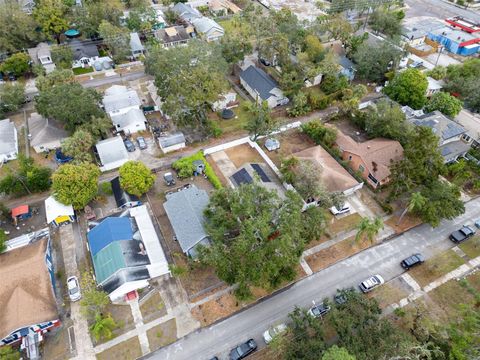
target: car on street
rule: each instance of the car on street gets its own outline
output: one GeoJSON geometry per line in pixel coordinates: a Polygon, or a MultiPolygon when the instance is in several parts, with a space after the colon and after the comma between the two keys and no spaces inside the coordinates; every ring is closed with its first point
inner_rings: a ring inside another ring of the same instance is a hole
{"type": "Polygon", "coordinates": [[[311,316],[316,318],[321,317],[322,317],[327,314],[330,311],[331,307],[323,303],[318,304],[320,305],[315,305],[308,310],[310,311],[306,312],[311,316]]]}
{"type": "Polygon", "coordinates": [[[256,342],[252,339],[250,339],[244,343],[240,344],[230,351],[229,359],[232,360],[238,360],[242,359],[246,357],[255,351],[256,351],[257,347],[257,346],[256,342]]]}
{"type": "Polygon", "coordinates": [[[124,144],[128,152],[133,152],[137,149],[136,148],[133,142],[129,139],[125,139],[124,142],[124,144]]]}
{"type": "Polygon", "coordinates": [[[472,227],[465,225],[460,229],[456,231],[455,231],[449,236],[450,240],[454,242],[455,243],[459,243],[464,241],[471,237],[475,234],[475,230],[472,227]]]}
{"type": "Polygon", "coordinates": [[[337,215],[344,214],[350,212],[350,204],[346,202],[343,205],[333,206],[329,209],[330,211],[333,215],[337,215]]]}
{"type": "Polygon", "coordinates": [[[267,330],[263,333],[263,338],[266,344],[269,344],[275,337],[284,332],[287,330],[287,326],[283,323],[276,326],[274,326],[267,330]]]}
{"type": "Polygon", "coordinates": [[[70,276],[67,280],[67,284],[68,294],[71,301],[73,302],[77,301],[81,299],[81,293],[78,278],[75,276],[70,276]]]}
{"type": "Polygon", "coordinates": [[[416,254],[414,254],[405,259],[400,262],[401,266],[406,270],[410,269],[412,267],[422,264],[425,260],[424,256],[422,254],[418,253],[416,254]]]}
{"type": "Polygon", "coordinates": [[[377,274],[370,277],[359,284],[359,287],[362,292],[365,293],[372,291],[375,288],[381,285],[385,282],[382,276],[381,276],[377,274]]]}
{"type": "Polygon", "coordinates": [[[145,137],[138,137],[136,140],[137,143],[139,148],[141,149],[139,150],[143,150],[147,148],[148,147],[146,142],[144,138],[145,137]]]}

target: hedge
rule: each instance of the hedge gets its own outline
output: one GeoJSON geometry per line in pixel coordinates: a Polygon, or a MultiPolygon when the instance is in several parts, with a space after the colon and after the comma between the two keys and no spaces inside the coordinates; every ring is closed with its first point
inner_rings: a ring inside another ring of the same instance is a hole
{"type": "Polygon", "coordinates": [[[195,169],[193,163],[194,161],[199,160],[203,160],[205,167],[205,174],[208,179],[217,190],[223,187],[221,182],[210,165],[207,161],[203,153],[200,151],[188,157],[181,158],[172,164],[172,168],[176,170],[180,178],[185,178],[193,175],[195,169]]]}

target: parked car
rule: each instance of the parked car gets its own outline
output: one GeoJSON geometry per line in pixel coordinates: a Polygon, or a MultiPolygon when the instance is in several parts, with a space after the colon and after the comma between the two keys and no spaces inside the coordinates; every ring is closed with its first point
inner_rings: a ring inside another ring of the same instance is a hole
{"type": "Polygon", "coordinates": [[[146,142],[144,138],[145,137],[138,137],[136,140],[137,143],[139,148],[141,149],[139,150],[143,150],[147,148],[148,147],[146,142]]]}
{"type": "Polygon", "coordinates": [[[359,284],[359,287],[362,292],[365,293],[372,291],[375,288],[381,285],[385,282],[383,278],[379,274],[372,276],[359,284]]]}
{"type": "Polygon", "coordinates": [[[78,279],[76,276],[70,276],[67,280],[67,284],[68,294],[71,301],[73,302],[77,301],[81,299],[81,293],[79,284],[78,279]]]}
{"type": "Polygon", "coordinates": [[[135,145],[133,143],[130,139],[125,139],[124,142],[124,144],[128,152],[134,152],[136,149],[135,145]]]}
{"type": "Polygon", "coordinates": [[[321,303],[318,305],[316,305],[309,309],[308,314],[313,317],[318,318],[318,317],[322,317],[327,314],[330,310],[331,309],[330,306],[323,304],[325,303],[321,303]]]}
{"type": "Polygon", "coordinates": [[[456,231],[455,231],[449,236],[450,240],[454,242],[454,243],[458,243],[462,242],[466,240],[475,234],[475,230],[472,227],[465,225],[460,229],[456,231]]]}
{"type": "Polygon", "coordinates": [[[167,186],[172,186],[176,184],[175,180],[172,173],[170,172],[168,172],[163,175],[164,179],[165,182],[167,186]]]}
{"type": "Polygon", "coordinates": [[[286,325],[282,323],[267,330],[263,333],[263,338],[266,344],[269,344],[275,337],[284,332],[287,330],[287,326],[286,325]]]}
{"type": "Polygon", "coordinates": [[[414,68],[418,68],[422,66],[423,66],[423,61],[414,61],[407,67],[414,68]]]}
{"type": "Polygon", "coordinates": [[[260,63],[261,63],[265,66],[271,66],[271,62],[266,59],[262,58],[259,59],[260,63]]]}
{"type": "Polygon", "coordinates": [[[350,204],[347,202],[346,201],[343,205],[336,207],[338,206],[333,206],[329,209],[330,211],[333,215],[337,215],[344,214],[350,212],[350,204]]]}
{"type": "Polygon", "coordinates": [[[253,339],[249,339],[248,341],[239,345],[230,351],[230,355],[229,356],[230,360],[238,360],[242,359],[246,357],[252,353],[257,349],[257,345],[255,341],[253,339]]]}
{"type": "Polygon", "coordinates": [[[478,220],[474,223],[476,227],[480,229],[480,219],[478,220]]]}
{"type": "Polygon", "coordinates": [[[407,270],[417,265],[422,264],[425,260],[424,256],[422,254],[418,253],[416,254],[414,254],[407,258],[401,261],[401,266],[405,269],[407,270]]]}

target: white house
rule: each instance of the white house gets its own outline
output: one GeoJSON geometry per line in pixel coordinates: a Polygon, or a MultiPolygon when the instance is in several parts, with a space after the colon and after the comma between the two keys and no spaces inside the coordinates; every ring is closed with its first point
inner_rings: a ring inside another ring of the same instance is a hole
{"type": "Polygon", "coordinates": [[[96,144],[96,147],[99,158],[102,165],[100,169],[102,172],[118,168],[122,165],[129,160],[128,153],[126,149],[121,136],[115,136],[115,137],[106,139],[101,141],[96,144]]]}
{"type": "Polygon", "coordinates": [[[194,19],[193,18],[192,23],[194,26],[197,33],[201,35],[207,42],[213,41],[218,41],[224,34],[224,29],[217,23],[213,20],[209,18],[205,17],[200,18],[194,19]]]}
{"type": "Polygon", "coordinates": [[[140,56],[144,54],[145,49],[139,37],[138,33],[134,32],[135,33],[130,33],[130,42],[131,54],[134,58],[138,58],[140,56]]]}
{"type": "Polygon", "coordinates": [[[225,109],[229,109],[238,106],[238,102],[236,100],[236,93],[234,92],[229,92],[219,96],[219,100],[215,101],[212,105],[212,110],[215,111],[219,111],[225,109]]]}
{"type": "Polygon", "coordinates": [[[143,111],[137,108],[127,110],[129,111],[125,113],[121,113],[116,115],[112,115],[111,118],[113,124],[117,132],[123,131],[126,134],[130,134],[146,130],[146,119],[143,111]]]}
{"type": "Polygon", "coordinates": [[[160,137],[158,141],[161,149],[164,153],[166,153],[178,150],[185,147],[185,145],[186,147],[184,134],[181,132],[177,132],[164,137],[160,137]]]}
{"type": "Polygon", "coordinates": [[[28,136],[31,148],[32,146],[37,154],[49,150],[60,148],[63,140],[68,137],[68,133],[53,120],[45,118],[37,113],[32,113],[28,121],[28,136]]]}
{"type": "Polygon", "coordinates": [[[73,53],[73,62],[72,67],[75,68],[83,67],[84,68],[91,67],[99,58],[99,53],[97,47],[94,43],[86,41],[82,41],[77,39],[73,39],[69,44],[72,49],[73,53]]]}
{"type": "Polygon", "coordinates": [[[427,89],[426,94],[427,97],[431,97],[434,94],[441,91],[443,87],[444,83],[443,80],[435,80],[434,78],[428,77],[427,76],[428,85],[427,89]]]}
{"type": "Polygon", "coordinates": [[[51,54],[50,45],[42,42],[38,44],[35,48],[28,49],[28,52],[31,58],[35,63],[43,66],[47,74],[53,71],[56,67],[52,59],[51,54]]]}
{"type": "Polygon", "coordinates": [[[140,109],[142,102],[139,97],[136,91],[132,89],[129,89],[125,86],[118,85],[114,85],[105,90],[103,101],[104,108],[107,113],[111,116],[119,115],[126,113],[132,109],[140,109]]]}
{"type": "Polygon", "coordinates": [[[17,131],[14,123],[9,120],[11,119],[0,120],[0,163],[4,163],[8,161],[16,159],[18,155],[18,140],[17,131]]]}
{"type": "Polygon", "coordinates": [[[240,73],[240,82],[245,89],[256,102],[267,101],[269,107],[272,108],[278,106],[287,104],[289,100],[284,95],[281,89],[280,90],[275,80],[261,69],[252,65],[250,65],[240,73]]]}

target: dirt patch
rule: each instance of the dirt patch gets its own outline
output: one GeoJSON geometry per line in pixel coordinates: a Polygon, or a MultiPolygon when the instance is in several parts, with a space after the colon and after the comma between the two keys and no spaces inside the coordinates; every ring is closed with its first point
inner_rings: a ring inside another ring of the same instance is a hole
{"type": "MultiPolygon", "coordinates": [[[[275,164],[279,169],[281,164],[282,159],[289,157],[293,154],[317,145],[306,135],[297,129],[293,130],[282,133],[275,136],[280,142],[280,149],[271,152],[267,151],[266,152],[269,157],[275,164]]],[[[259,145],[264,146],[265,140],[261,140],[259,145]]]]}
{"type": "Polygon", "coordinates": [[[464,260],[452,250],[448,250],[430,259],[427,259],[424,264],[417,267],[409,271],[410,275],[423,287],[442,276],[464,264],[464,260]]]}
{"type": "Polygon", "coordinates": [[[409,295],[408,291],[404,289],[401,283],[401,280],[397,278],[383,285],[366,296],[371,297],[369,298],[374,298],[378,301],[379,305],[382,309],[392,304],[398,302],[409,295]]]}
{"type": "Polygon", "coordinates": [[[342,232],[347,232],[352,230],[356,228],[362,218],[361,214],[356,213],[338,218],[334,216],[327,212],[327,223],[328,225],[327,230],[327,234],[330,238],[342,232]]]}
{"type": "Polygon", "coordinates": [[[116,337],[121,335],[131,330],[135,327],[133,318],[130,306],[126,305],[119,305],[109,304],[106,309],[105,313],[110,314],[116,323],[118,327],[112,331],[112,338],[96,341],[92,336],[92,342],[96,345],[109,341],[116,337]]]}
{"type": "Polygon", "coordinates": [[[380,205],[374,198],[374,196],[370,189],[368,187],[364,186],[359,190],[355,193],[358,195],[362,202],[364,204],[377,216],[384,216],[385,212],[380,205]]]}
{"type": "Polygon", "coordinates": [[[320,251],[316,253],[305,258],[305,259],[312,270],[315,272],[322,270],[335,263],[367,248],[375,244],[365,241],[359,242],[355,242],[355,238],[356,237],[352,236],[326,249],[320,251]]]}
{"type": "Polygon", "coordinates": [[[403,217],[401,224],[398,224],[398,223],[400,216],[398,215],[391,216],[390,218],[385,221],[385,225],[387,225],[392,228],[395,232],[397,234],[403,233],[404,232],[412,228],[421,224],[422,224],[422,220],[417,217],[408,214],[403,217]]]}
{"type": "Polygon", "coordinates": [[[140,308],[144,322],[149,322],[153,320],[163,316],[167,314],[166,308],[164,303],[159,293],[156,290],[153,295],[151,295],[144,301],[140,304],[140,308]]]}
{"type": "Polygon", "coordinates": [[[137,336],[135,336],[98,354],[95,356],[99,360],[109,360],[113,359],[118,360],[129,360],[138,358],[142,356],[141,346],[139,340],[137,336]]]}
{"type": "Polygon", "coordinates": [[[244,163],[259,163],[257,162],[263,163],[264,161],[258,152],[247,144],[243,144],[225,150],[225,152],[229,158],[238,169],[246,164],[244,163]]]}
{"type": "Polygon", "coordinates": [[[172,319],[168,321],[151,328],[147,331],[147,335],[149,342],[151,351],[154,351],[162,347],[172,343],[176,341],[177,337],[177,333],[176,320],[172,319]]]}
{"type": "Polygon", "coordinates": [[[43,336],[45,336],[45,340],[43,343],[43,356],[45,359],[58,360],[66,359],[71,357],[69,341],[68,329],[65,325],[56,331],[49,332],[43,336]]]}
{"type": "Polygon", "coordinates": [[[471,259],[475,258],[479,256],[480,256],[480,236],[476,236],[472,238],[459,245],[459,248],[471,259]]]}
{"type": "Polygon", "coordinates": [[[205,158],[210,165],[217,176],[221,182],[223,186],[228,187],[229,185],[229,183],[225,177],[215,161],[210,157],[212,156],[206,156],[205,158]]]}

